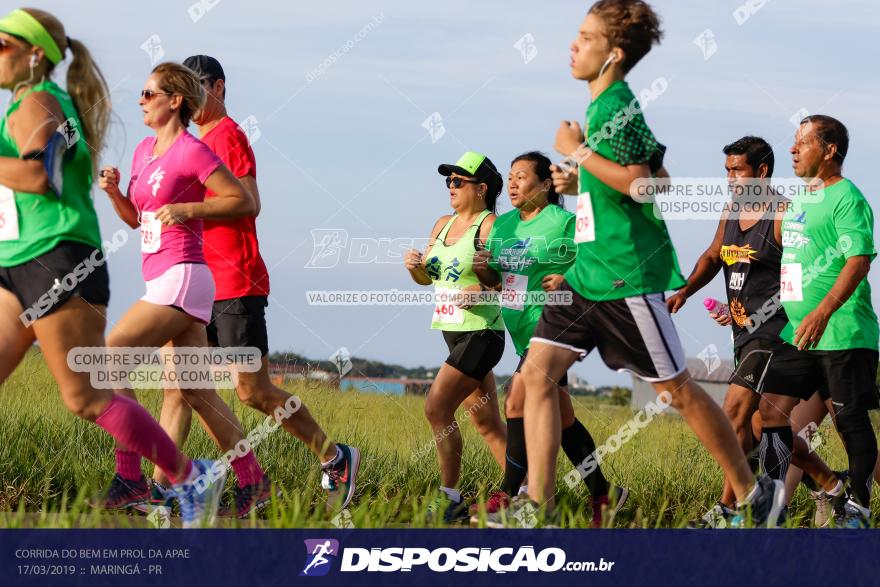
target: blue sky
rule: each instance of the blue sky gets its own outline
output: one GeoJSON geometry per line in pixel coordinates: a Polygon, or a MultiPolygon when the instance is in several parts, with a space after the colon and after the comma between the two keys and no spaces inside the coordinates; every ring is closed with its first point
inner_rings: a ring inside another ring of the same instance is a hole
{"type": "MultiPolygon", "coordinates": [[[[270,347],[324,359],[343,345],[357,356],[409,365],[440,365],[447,353],[440,334],[429,329],[431,307],[312,307],[306,302],[305,290],[413,289],[400,261],[352,264],[343,260],[333,268],[306,268],[314,250],[311,229],[343,230],[349,239],[424,239],[438,216],[448,213],[448,194],[435,167],[454,160],[466,149],[487,152],[505,176],[512,157],[532,148],[551,152],[555,131],[562,119],[582,119],[588,98],[587,87],[568,75],[568,47],[590,3],[569,1],[539,2],[335,2],[331,4],[212,0],[188,11],[189,1],[156,0],[148,3],[44,1],[39,5],[63,19],[70,36],[87,42],[111,85],[115,112],[111,144],[101,163],[119,165],[126,178],[133,148],[148,132],[142,125],[136,97],[151,69],[151,58],[141,45],[157,34],[166,60],[180,60],[193,53],[208,53],[220,59],[227,73],[229,110],[239,122],[253,116],[260,135],[254,142],[263,210],[257,223],[264,257],[271,271],[272,295],[268,311],[270,347]],[[422,122],[434,112],[440,113],[446,133],[434,142],[422,122]],[[529,33],[536,53],[528,62],[514,44],[529,33]],[[308,75],[335,53],[339,57],[315,79],[308,75]]],[[[662,75],[669,89],[645,111],[649,125],[668,149],[666,167],[676,176],[706,177],[722,173],[721,146],[748,133],[763,136],[775,147],[778,175],[790,174],[789,148],[795,128],[789,120],[799,109],[836,116],[850,127],[851,145],[844,171],[875,205],[880,181],[872,172],[880,126],[875,110],[880,89],[872,42],[880,21],[873,1],[769,0],[740,26],[734,16],[740,1],[653,1],[663,21],[666,37],[633,71],[628,81],[636,91],[662,75]],[[693,40],[710,28],[718,50],[707,59],[693,40]]],[[[693,298],[675,319],[689,356],[714,343],[723,357],[731,357],[730,332],[711,323],[698,300],[693,298]]],[[[117,319],[143,292],[137,247],[129,244],[110,259],[112,293],[110,320],[117,319]]],[[[685,275],[712,237],[714,221],[670,221],[669,226],[685,275]]],[[[594,355],[573,370],[593,384],[629,383],[629,377],[608,371],[594,355]]],[[[123,226],[101,192],[94,195],[106,237],[123,226]]],[[[496,373],[511,373],[517,361],[510,343],[496,373]]],[[[723,283],[718,277],[705,294],[723,298],[723,283]]],[[[503,192],[501,212],[511,209],[503,192]]],[[[870,282],[877,289],[876,270],[870,282]]]]}

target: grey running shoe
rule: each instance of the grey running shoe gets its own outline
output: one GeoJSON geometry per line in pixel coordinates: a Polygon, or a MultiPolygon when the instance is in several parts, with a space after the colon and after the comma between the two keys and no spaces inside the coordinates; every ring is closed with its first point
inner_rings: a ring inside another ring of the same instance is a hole
{"type": "Polygon", "coordinates": [[[493,529],[512,528],[521,528],[528,529],[540,527],[547,528],[553,528],[558,527],[556,512],[551,509],[544,508],[526,495],[518,495],[512,499],[508,507],[487,515],[486,526],[493,529]]]}
{"type": "Polygon", "coordinates": [[[756,491],[749,503],[743,504],[738,507],[737,515],[731,521],[730,526],[740,528],[749,526],[775,528],[783,511],[785,504],[785,492],[783,483],[764,475],[758,479],[756,491]]]}
{"type": "Polygon", "coordinates": [[[688,528],[715,528],[719,529],[728,527],[732,519],[736,516],[737,512],[733,509],[726,506],[720,502],[718,502],[698,520],[689,522],[688,528]]]}

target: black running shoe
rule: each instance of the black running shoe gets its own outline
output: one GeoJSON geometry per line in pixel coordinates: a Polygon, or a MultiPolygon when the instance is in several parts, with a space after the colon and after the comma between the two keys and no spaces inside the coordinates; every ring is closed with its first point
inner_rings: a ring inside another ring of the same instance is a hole
{"type": "Polygon", "coordinates": [[[458,502],[453,501],[444,493],[439,494],[428,504],[426,512],[426,518],[429,523],[435,523],[439,518],[441,510],[443,523],[450,524],[455,524],[464,522],[470,519],[469,507],[464,499],[458,502]]]}
{"type": "Polygon", "coordinates": [[[148,504],[150,499],[150,489],[143,474],[138,481],[125,480],[117,473],[113,478],[108,488],[102,496],[92,501],[92,506],[109,510],[123,510],[148,504]]]}
{"type": "Polygon", "coordinates": [[[272,483],[269,477],[264,475],[260,482],[242,487],[236,486],[234,490],[234,511],[231,503],[225,503],[221,505],[218,516],[223,517],[236,517],[240,519],[246,519],[250,516],[251,512],[258,512],[269,504],[272,498],[272,483]]]}

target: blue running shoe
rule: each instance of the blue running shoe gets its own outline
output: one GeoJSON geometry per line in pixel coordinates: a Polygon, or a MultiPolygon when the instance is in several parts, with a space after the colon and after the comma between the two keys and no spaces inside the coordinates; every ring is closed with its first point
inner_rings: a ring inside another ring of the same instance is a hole
{"type": "Polygon", "coordinates": [[[100,496],[90,501],[93,507],[109,510],[124,510],[129,508],[141,511],[148,506],[150,495],[150,488],[143,474],[137,482],[124,479],[117,473],[113,478],[107,490],[100,496]]]}
{"type": "Polygon", "coordinates": [[[848,499],[843,507],[843,517],[835,519],[836,526],[849,529],[866,529],[871,527],[870,520],[870,510],[861,506],[851,499],[848,499]]]}
{"type": "Polygon", "coordinates": [[[215,520],[226,479],[227,471],[226,467],[219,467],[219,475],[212,476],[215,461],[207,460],[192,460],[193,472],[191,481],[174,486],[174,490],[178,500],[184,528],[194,528],[212,525],[215,520]]]}

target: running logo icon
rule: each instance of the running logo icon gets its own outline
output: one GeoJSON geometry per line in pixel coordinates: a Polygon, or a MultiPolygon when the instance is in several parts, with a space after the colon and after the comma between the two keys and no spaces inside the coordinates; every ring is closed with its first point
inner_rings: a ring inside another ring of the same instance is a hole
{"type": "Polygon", "coordinates": [[[304,539],[307,555],[306,563],[299,576],[323,576],[327,574],[331,567],[332,559],[338,556],[339,552],[339,544],[337,540],[331,539],[304,539]]]}
{"type": "Polygon", "coordinates": [[[165,175],[165,172],[160,165],[153,172],[149,177],[147,183],[152,186],[152,193],[153,197],[157,197],[157,193],[161,186],[161,183],[165,175]]]}
{"type": "Polygon", "coordinates": [[[312,229],[311,233],[313,241],[313,252],[308,262],[306,263],[305,268],[332,268],[337,266],[340,260],[343,250],[346,246],[348,239],[348,234],[346,230],[342,229],[312,229]]]}

